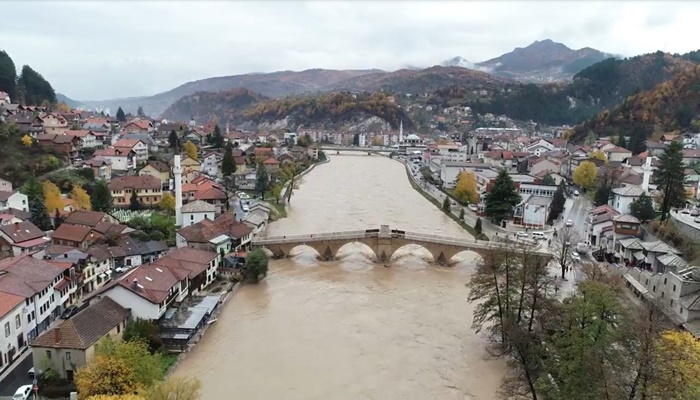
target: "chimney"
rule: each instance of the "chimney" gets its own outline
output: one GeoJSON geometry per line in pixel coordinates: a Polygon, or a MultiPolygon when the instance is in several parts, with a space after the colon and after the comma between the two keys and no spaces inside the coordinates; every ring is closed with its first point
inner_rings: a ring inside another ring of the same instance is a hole
{"type": "Polygon", "coordinates": [[[60,344],[61,342],[61,338],[60,329],[61,328],[57,327],[55,328],[54,329],[54,339],[56,344],[60,344]]]}
{"type": "Polygon", "coordinates": [[[19,231],[20,227],[19,229],[19,222],[15,222],[14,225],[15,232],[19,231]]]}
{"type": "Polygon", "coordinates": [[[133,282],[132,288],[133,287],[134,289],[138,288],[138,282],[137,278],[134,278],[132,282],[133,282]]]}

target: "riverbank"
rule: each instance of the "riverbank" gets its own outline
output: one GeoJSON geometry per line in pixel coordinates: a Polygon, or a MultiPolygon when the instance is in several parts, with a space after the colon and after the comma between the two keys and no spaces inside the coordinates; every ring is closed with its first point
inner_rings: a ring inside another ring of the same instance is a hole
{"type": "MultiPolygon", "coordinates": [[[[280,194],[280,201],[268,202],[270,205],[274,207],[277,213],[278,219],[285,218],[287,217],[286,206],[286,196],[289,189],[290,181],[285,182],[280,194]]],[[[299,180],[312,171],[317,165],[321,165],[330,162],[330,160],[327,156],[325,159],[311,164],[303,171],[297,175],[296,179],[296,183],[300,183],[299,180]]]]}

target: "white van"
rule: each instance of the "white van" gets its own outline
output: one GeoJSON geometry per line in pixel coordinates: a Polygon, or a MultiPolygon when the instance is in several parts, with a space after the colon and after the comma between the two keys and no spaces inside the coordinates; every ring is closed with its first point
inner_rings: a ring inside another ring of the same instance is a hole
{"type": "Polygon", "coordinates": [[[532,235],[535,240],[546,240],[547,238],[545,234],[541,232],[532,232],[532,235]]]}

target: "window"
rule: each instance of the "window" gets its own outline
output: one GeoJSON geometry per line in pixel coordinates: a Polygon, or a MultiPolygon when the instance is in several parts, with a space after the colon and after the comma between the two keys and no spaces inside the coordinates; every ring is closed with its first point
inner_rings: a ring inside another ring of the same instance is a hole
{"type": "Polygon", "coordinates": [[[664,298],[665,296],[665,294],[662,290],[661,298],[664,298]]]}
{"type": "Polygon", "coordinates": [[[70,361],[71,359],[71,354],[70,352],[66,352],[65,357],[67,358],[65,359],[70,361]]]}
{"type": "Polygon", "coordinates": [[[655,284],[653,287],[653,291],[655,292],[656,288],[655,284]]]}
{"type": "Polygon", "coordinates": [[[667,284],[667,278],[665,278],[664,281],[664,285],[667,284]]]}
{"type": "Polygon", "coordinates": [[[676,290],[676,286],[674,283],[673,288],[674,293],[676,290]]]}
{"type": "Polygon", "coordinates": [[[21,326],[21,320],[20,315],[16,315],[15,317],[16,327],[18,330],[21,326]]]}
{"type": "Polygon", "coordinates": [[[52,352],[48,350],[46,352],[45,350],[45,354],[47,359],[51,359],[52,357],[52,352]]]}
{"type": "Polygon", "coordinates": [[[119,334],[121,331],[121,324],[118,324],[117,327],[117,333],[119,334]]]}
{"type": "Polygon", "coordinates": [[[11,330],[10,329],[10,323],[8,322],[6,322],[4,327],[5,329],[5,337],[9,337],[10,335],[11,330]]]}

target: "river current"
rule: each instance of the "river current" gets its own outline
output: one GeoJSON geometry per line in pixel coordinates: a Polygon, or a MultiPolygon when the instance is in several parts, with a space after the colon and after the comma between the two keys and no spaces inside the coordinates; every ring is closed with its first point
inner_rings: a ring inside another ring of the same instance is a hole
{"type": "MultiPolygon", "coordinates": [[[[336,262],[319,262],[313,249],[298,247],[291,258],[270,261],[269,276],[259,285],[245,285],[236,293],[203,338],[178,367],[176,374],[198,377],[202,383],[202,400],[235,399],[283,399],[287,400],[426,399],[492,400],[507,368],[503,360],[491,360],[485,350],[485,340],[471,330],[473,305],[466,301],[467,293],[465,286],[475,268],[474,253],[461,253],[452,267],[439,267],[429,262],[430,255],[424,250],[407,246],[398,253],[388,268],[371,261],[371,250],[351,243],[342,249],[336,262]]],[[[393,229],[469,238],[467,233],[411,187],[403,165],[385,157],[349,153],[331,156],[331,162],[318,166],[303,178],[288,207],[288,217],[269,225],[266,235],[285,235],[379,228],[380,224],[389,224],[393,229]]]]}

